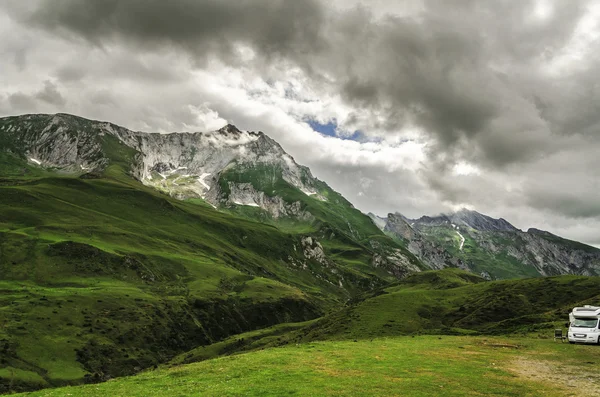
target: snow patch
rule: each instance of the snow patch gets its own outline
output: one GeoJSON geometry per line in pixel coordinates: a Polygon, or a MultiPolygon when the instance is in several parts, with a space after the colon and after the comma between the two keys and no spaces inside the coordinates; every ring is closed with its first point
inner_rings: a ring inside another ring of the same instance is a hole
{"type": "Polygon", "coordinates": [[[308,190],[300,189],[303,193],[309,196],[315,195],[318,193],[309,191],[308,190]]]}
{"type": "Polygon", "coordinates": [[[41,161],[38,160],[34,158],[29,158],[30,161],[38,165],[41,165],[42,164],[41,161]]]}
{"type": "Polygon", "coordinates": [[[259,207],[259,205],[255,203],[243,203],[238,201],[234,201],[234,204],[238,205],[247,206],[255,207],[259,207]]]}

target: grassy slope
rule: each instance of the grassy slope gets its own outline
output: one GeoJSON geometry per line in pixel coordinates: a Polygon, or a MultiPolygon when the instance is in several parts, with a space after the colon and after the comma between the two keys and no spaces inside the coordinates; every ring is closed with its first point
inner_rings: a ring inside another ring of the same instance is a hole
{"type": "Polygon", "coordinates": [[[229,335],[282,322],[310,319],[345,297],[345,292],[327,282],[327,273],[314,263],[305,271],[284,264],[299,239],[273,227],[222,214],[209,208],[168,198],[125,176],[124,169],[133,155],[114,142],[107,141],[112,163],[100,180],[56,176],[30,166],[18,157],[5,155],[0,172],[0,268],[2,274],[0,313],[3,326],[0,332],[0,357],[6,370],[0,373],[3,386],[13,388],[53,384],[79,380],[86,374],[102,378],[109,375],[121,375],[166,359],[170,356],[198,345],[211,343],[229,335]]]}
{"type": "Polygon", "coordinates": [[[283,197],[286,202],[292,203],[297,201],[301,203],[304,210],[311,213],[316,219],[315,229],[319,229],[324,223],[338,230],[343,231],[358,240],[366,238],[372,235],[381,235],[380,231],[373,223],[370,218],[354,208],[345,198],[333,190],[323,182],[317,181],[317,192],[327,200],[325,201],[307,195],[284,180],[282,176],[282,170],[274,166],[258,165],[248,168],[242,165],[229,168],[220,175],[219,183],[223,192],[228,195],[229,191],[228,182],[241,183],[251,183],[256,190],[262,191],[268,196],[272,197],[276,196],[283,197]]]}
{"type": "Polygon", "coordinates": [[[573,346],[554,342],[550,339],[451,336],[452,337],[419,336],[415,337],[382,338],[369,341],[318,342],[271,349],[144,373],[134,377],[118,379],[101,384],[40,391],[30,396],[141,396],[280,396],[284,395],[317,396],[355,395],[387,396],[565,396],[576,391],[557,380],[568,371],[581,382],[576,394],[580,396],[593,395],[589,379],[599,375],[597,363],[600,351],[596,346],[573,346]],[[546,371],[547,378],[529,379],[523,376],[521,365],[533,366],[537,376],[546,371]]]}
{"type": "Polygon", "coordinates": [[[305,323],[282,325],[258,331],[237,335],[217,344],[192,350],[175,358],[171,363],[188,363],[214,358],[220,355],[234,354],[263,348],[321,340],[369,339],[388,336],[428,334],[483,334],[490,335],[517,334],[522,335],[534,332],[550,332],[555,327],[562,327],[568,318],[568,313],[573,306],[585,304],[597,304],[600,299],[600,278],[565,276],[551,278],[488,282],[478,276],[455,269],[444,270],[418,273],[387,288],[369,293],[351,302],[348,307],[319,319],[305,323]]]}
{"type": "MultiPolygon", "coordinates": [[[[311,214],[313,219],[309,221],[286,218],[274,219],[263,209],[244,206],[236,206],[228,210],[233,214],[277,226],[279,229],[292,233],[310,234],[318,238],[327,254],[334,258],[349,274],[358,277],[368,274],[380,279],[394,281],[389,276],[389,268],[378,268],[369,265],[375,253],[385,257],[395,250],[399,252],[418,268],[422,268],[421,262],[402,245],[382,233],[368,216],[356,209],[341,195],[333,190],[325,183],[317,180],[315,185],[317,193],[327,200],[323,201],[315,196],[307,195],[284,180],[282,176],[282,170],[276,167],[260,165],[249,168],[243,165],[230,167],[220,175],[219,183],[222,192],[228,197],[229,191],[229,183],[251,183],[256,190],[265,192],[266,196],[283,198],[287,203],[300,203],[301,210],[311,214]]],[[[306,169],[304,179],[309,177],[306,169]]],[[[363,280],[373,285],[372,280],[363,280]]],[[[364,288],[370,285],[362,283],[364,288]]]]}
{"type": "Polygon", "coordinates": [[[446,269],[441,271],[416,274],[401,282],[342,310],[325,317],[312,325],[289,335],[290,342],[307,340],[342,339],[356,339],[424,333],[470,333],[503,334],[514,332],[530,332],[541,329],[549,329],[568,321],[568,313],[573,306],[581,304],[597,304],[600,299],[600,277],[565,276],[488,282],[456,269],[446,269]]]}

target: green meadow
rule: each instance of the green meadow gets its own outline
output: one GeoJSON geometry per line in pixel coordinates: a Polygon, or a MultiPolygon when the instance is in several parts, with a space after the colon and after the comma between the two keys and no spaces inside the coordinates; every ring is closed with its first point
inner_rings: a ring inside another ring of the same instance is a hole
{"type": "Polygon", "coordinates": [[[117,379],[100,384],[44,390],[26,395],[40,397],[53,396],[207,396],[429,396],[595,396],[600,390],[599,374],[600,346],[574,346],[554,341],[547,337],[416,336],[379,338],[373,340],[313,342],[268,349],[191,364],[151,370],[133,377],[117,379]]]}

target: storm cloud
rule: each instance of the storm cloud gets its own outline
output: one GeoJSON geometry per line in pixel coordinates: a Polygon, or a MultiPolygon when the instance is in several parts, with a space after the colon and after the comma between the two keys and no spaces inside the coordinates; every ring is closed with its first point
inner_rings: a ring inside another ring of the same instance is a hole
{"type": "Polygon", "coordinates": [[[591,225],[600,225],[600,208],[597,204],[596,154],[600,148],[600,89],[596,81],[600,67],[600,8],[592,1],[521,1],[427,0],[402,2],[346,0],[250,0],[228,1],[206,0],[39,0],[23,3],[9,0],[0,4],[0,18],[6,25],[0,50],[7,88],[0,97],[2,112],[67,111],[120,123],[132,128],[163,131],[215,128],[230,121],[245,129],[262,129],[276,139],[293,155],[365,211],[384,213],[398,211],[412,217],[467,206],[514,221],[520,227],[538,226],[594,243],[600,240],[600,231],[590,236],[591,225]],[[336,125],[337,137],[324,137],[311,129],[305,121],[336,125]]]}

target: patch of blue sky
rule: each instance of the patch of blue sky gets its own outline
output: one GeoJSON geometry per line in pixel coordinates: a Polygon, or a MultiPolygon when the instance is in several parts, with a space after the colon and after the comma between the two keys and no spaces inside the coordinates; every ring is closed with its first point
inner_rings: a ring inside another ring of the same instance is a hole
{"type": "Polygon", "coordinates": [[[320,133],[326,136],[335,137],[346,140],[362,141],[365,137],[361,131],[354,131],[351,135],[343,134],[338,134],[338,124],[334,121],[330,121],[326,124],[322,124],[314,120],[309,119],[307,122],[311,128],[315,131],[320,133]]]}

